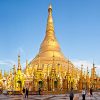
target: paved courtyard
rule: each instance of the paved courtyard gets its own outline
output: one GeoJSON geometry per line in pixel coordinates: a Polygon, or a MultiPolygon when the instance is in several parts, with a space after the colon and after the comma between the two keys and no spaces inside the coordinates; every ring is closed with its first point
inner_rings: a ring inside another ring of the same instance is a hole
{"type": "MultiPolygon", "coordinates": [[[[21,95],[6,95],[8,96],[4,95],[0,95],[0,100],[69,100],[69,94],[64,95],[66,94],[63,94],[59,95],[29,95],[29,97],[30,98],[26,99],[21,95]]],[[[93,97],[90,97],[87,93],[86,97],[86,100],[100,100],[100,92],[94,92],[93,95],[93,97]]],[[[74,99],[75,100],[82,100],[81,94],[75,94],[74,99]]]]}

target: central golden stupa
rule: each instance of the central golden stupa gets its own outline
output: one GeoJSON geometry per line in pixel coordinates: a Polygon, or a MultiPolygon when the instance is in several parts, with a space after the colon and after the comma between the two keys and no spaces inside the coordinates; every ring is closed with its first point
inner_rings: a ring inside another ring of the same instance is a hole
{"type": "Polygon", "coordinates": [[[52,7],[53,6],[49,5],[48,12],[48,17],[47,21],[46,34],[44,39],[40,47],[39,53],[36,56],[29,64],[26,64],[26,67],[25,72],[26,76],[29,76],[33,79],[29,78],[25,80],[32,80],[32,84],[30,88],[34,90],[35,92],[40,87],[45,91],[54,91],[58,89],[67,90],[74,86],[75,87],[78,78],[76,79],[75,79],[77,76],[77,68],[74,68],[74,65],[69,60],[65,58],[61,51],[59,44],[55,36],[54,26],[53,22],[52,13],[52,7]]]}
{"type": "Polygon", "coordinates": [[[55,59],[56,64],[58,61],[60,64],[61,61],[66,62],[65,58],[61,51],[60,47],[57,40],[55,36],[54,25],[53,25],[52,10],[52,6],[50,5],[48,9],[48,17],[46,30],[46,34],[44,39],[40,47],[39,53],[38,54],[35,58],[31,63],[36,63],[40,60],[38,59],[41,59],[41,63],[46,64],[51,64],[53,60],[53,56],[55,59]]]}

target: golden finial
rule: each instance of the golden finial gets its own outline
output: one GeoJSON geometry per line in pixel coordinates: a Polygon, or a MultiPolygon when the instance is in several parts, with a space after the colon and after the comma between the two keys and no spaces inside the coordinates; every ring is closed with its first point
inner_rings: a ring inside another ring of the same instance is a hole
{"type": "Polygon", "coordinates": [[[48,9],[52,9],[52,5],[50,4],[48,8],[48,9]]]}
{"type": "Polygon", "coordinates": [[[20,63],[20,54],[18,54],[18,66],[20,63]]]}
{"type": "Polygon", "coordinates": [[[49,16],[52,12],[52,5],[50,4],[48,8],[49,16]]]}

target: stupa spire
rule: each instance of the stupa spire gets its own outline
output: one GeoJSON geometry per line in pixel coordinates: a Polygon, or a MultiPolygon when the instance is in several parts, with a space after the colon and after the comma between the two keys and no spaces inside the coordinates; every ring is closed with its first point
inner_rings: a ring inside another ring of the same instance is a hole
{"type": "Polygon", "coordinates": [[[88,67],[87,65],[87,76],[89,74],[88,67]]]}
{"type": "Polygon", "coordinates": [[[28,60],[26,58],[26,69],[28,66],[28,60]]]}
{"type": "Polygon", "coordinates": [[[20,58],[20,54],[18,54],[18,69],[16,70],[21,70],[20,58]]]}
{"type": "Polygon", "coordinates": [[[14,76],[16,73],[16,67],[17,66],[13,65],[13,70],[14,76]]]}
{"type": "MultiPolygon", "coordinates": [[[[51,35],[54,35],[54,28],[52,15],[52,8],[51,3],[48,8],[48,15],[47,24],[46,31],[46,35],[50,35],[49,36],[51,35]]],[[[53,37],[54,37],[55,36],[53,36],[53,37]]]]}
{"type": "MultiPolygon", "coordinates": [[[[46,34],[44,39],[40,47],[40,52],[38,53],[43,53],[47,51],[57,51],[60,52],[60,47],[55,36],[54,27],[52,15],[52,8],[51,3],[48,8],[48,16],[46,30],[46,34]]],[[[52,52],[52,53],[53,53],[54,52],[52,52]]]]}

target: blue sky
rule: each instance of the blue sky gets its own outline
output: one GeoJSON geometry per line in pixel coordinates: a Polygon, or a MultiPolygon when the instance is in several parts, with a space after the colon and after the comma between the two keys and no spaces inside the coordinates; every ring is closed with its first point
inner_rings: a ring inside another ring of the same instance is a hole
{"type": "Polygon", "coordinates": [[[52,3],[53,11],[53,17],[55,29],[56,36],[61,47],[62,51],[66,57],[70,59],[74,62],[78,64],[79,64],[80,61],[84,63],[85,62],[84,66],[87,66],[86,64],[91,63],[94,61],[95,63],[98,67],[96,68],[100,70],[100,54],[99,56],[100,50],[100,4],[100,0],[48,0],[0,0],[0,69],[4,69],[8,70],[12,68],[12,64],[17,64],[17,56],[20,51],[22,65],[24,65],[26,59],[30,60],[34,58],[37,53],[38,53],[40,45],[45,35],[46,25],[48,13],[48,6],[51,2],[52,3]]]}

